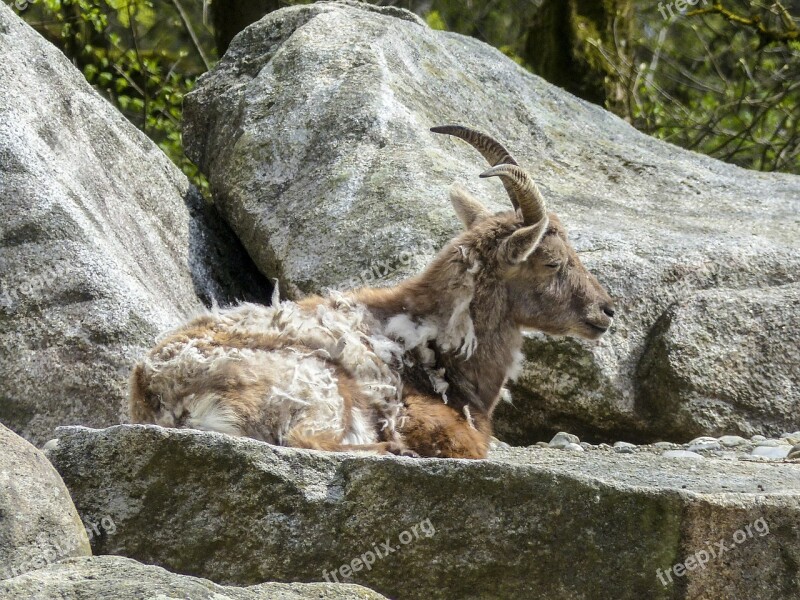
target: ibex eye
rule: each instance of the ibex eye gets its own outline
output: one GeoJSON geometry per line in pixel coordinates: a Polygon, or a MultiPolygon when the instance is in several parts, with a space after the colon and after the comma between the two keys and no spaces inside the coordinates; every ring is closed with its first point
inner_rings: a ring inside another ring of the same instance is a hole
{"type": "Polygon", "coordinates": [[[556,269],[560,267],[560,263],[556,262],[554,263],[549,263],[545,265],[547,267],[551,269],[556,269]]]}

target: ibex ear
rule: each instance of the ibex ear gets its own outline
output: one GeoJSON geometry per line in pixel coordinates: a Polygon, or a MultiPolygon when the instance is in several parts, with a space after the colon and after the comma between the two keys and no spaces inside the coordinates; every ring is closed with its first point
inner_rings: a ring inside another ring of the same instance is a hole
{"type": "Polygon", "coordinates": [[[450,189],[450,199],[459,218],[467,230],[478,220],[490,214],[488,210],[462,186],[458,184],[453,184],[450,189]]]}
{"type": "Polygon", "coordinates": [[[512,234],[501,244],[500,251],[508,263],[513,264],[518,264],[524,261],[535,251],[548,227],[549,223],[549,219],[545,216],[542,220],[533,225],[523,227],[517,230],[512,234]]]}

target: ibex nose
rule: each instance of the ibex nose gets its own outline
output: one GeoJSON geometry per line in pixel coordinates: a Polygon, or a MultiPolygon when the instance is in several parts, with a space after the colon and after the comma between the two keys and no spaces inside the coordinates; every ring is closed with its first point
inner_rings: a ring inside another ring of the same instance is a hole
{"type": "Polygon", "coordinates": [[[611,304],[607,304],[602,307],[603,312],[609,317],[612,318],[615,316],[615,309],[613,305],[611,304]]]}

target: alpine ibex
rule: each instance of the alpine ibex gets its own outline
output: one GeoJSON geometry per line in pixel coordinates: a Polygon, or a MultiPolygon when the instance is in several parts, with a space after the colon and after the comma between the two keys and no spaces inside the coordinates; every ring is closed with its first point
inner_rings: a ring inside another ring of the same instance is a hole
{"type": "Polygon", "coordinates": [[[363,288],[348,293],[273,303],[268,307],[251,304],[206,313],[169,334],[136,365],[131,378],[130,409],[133,422],[220,431],[282,445],[329,450],[363,450],[415,456],[485,458],[491,433],[491,418],[507,380],[514,377],[521,362],[522,329],[597,339],[610,327],[614,313],[612,299],[578,259],[557,216],[549,212],[537,186],[500,143],[486,135],[461,126],[441,126],[431,131],[460,137],[479,151],[492,167],[480,176],[501,178],[515,210],[491,214],[464,189],[454,184],[449,197],[465,229],[445,246],[422,273],[392,288],[363,288]]]}

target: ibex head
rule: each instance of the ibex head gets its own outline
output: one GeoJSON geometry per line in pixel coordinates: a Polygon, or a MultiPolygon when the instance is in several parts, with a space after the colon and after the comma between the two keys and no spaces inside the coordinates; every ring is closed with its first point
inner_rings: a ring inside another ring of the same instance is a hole
{"type": "Polygon", "coordinates": [[[554,335],[573,335],[595,340],[609,329],[615,313],[612,299],[594,276],[585,268],[568,240],[566,231],[556,215],[548,212],[542,195],[535,183],[500,143],[486,135],[462,126],[449,125],[431,128],[433,132],[453,135],[467,141],[484,156],[491,166],[481,177],[500,177],[516,211],[493,214],[460,186],[455,186],[451,193],[451,200],[467,231],[454,241],[456,245],[466,242],[477,249],[482,261],[493,263],[488,271],[498,274],[498,284],[506,287],[508,308],[518,326],[537,330],[554,335]]]}

